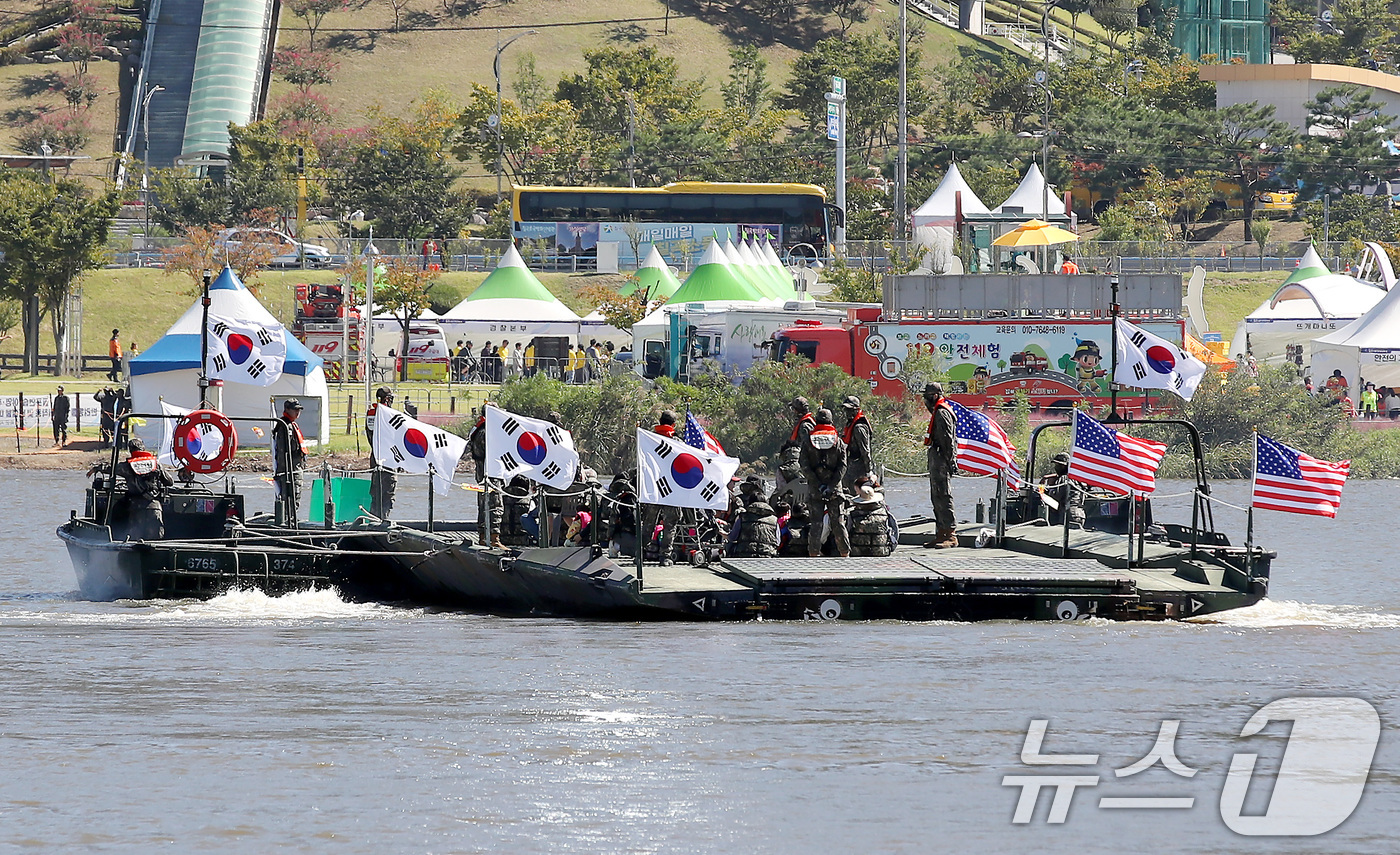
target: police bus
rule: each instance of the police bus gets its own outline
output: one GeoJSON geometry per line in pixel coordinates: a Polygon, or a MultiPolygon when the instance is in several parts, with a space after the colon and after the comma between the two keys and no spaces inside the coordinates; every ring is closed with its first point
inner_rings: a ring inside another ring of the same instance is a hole
{"type": "Polygon", "coordinates": [[[785,259],[789,253],[818,257],[825,253],[830,225],[839,214],[821,187],[809,184],[676,182],[654,188],[515,186],[512,190],[513,235],[517,240],[544,241],[548,254],[596,258],[598,243],[617,243],[619,262],[628,266],[646,258],[653,246],[672,264],[703,252],[712,238],[738,241],[751,238],[770,241],[785,259]]]}

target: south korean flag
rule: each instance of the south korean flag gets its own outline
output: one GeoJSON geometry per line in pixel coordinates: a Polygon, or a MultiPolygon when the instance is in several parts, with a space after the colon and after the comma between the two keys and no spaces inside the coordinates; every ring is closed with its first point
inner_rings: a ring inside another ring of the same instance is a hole
{"type": "Polygon", "coordinates": [[[282,375],[287,352],[285,329],[279,325],[243,321],[211,314],[208,319],[206,373],[209,378],[258,386],[270,386],[282,375]]]}
{"type": "Polygon", "coordinates": [[[373,449],[376,462],[380,467],[418,474],[426,474],[432,466],[434,488],[439,494],[447,495],[454,481],[456,467],[467,447],[467,440],[445,430],[412,418],[383,404],[376,407],[373,449]]]}
{"type": "Polygon", "coordinates": [[[1123,386],[1140,389],[1159,389],[1173,392],[1190,401],[1206,370],[1205,364],[1169,341],[1146,331],[1128,322],[1115,318],[1117,345],[1116,364],[1113,381],[1123,386]]]}
{"type": "Polygon", "coordinates": [[[637,435],[639,472],[638,499],[644,503],[685,508],[724,510],[729,502],[727,486],[740,465],[739,459],[696,448],[679,441],[639,428],[637,435]]]}
{"type": "Polygon", "coordinates": [[[571,433],[550,422],[516,415],[490,405],[486,409],[486,447],[485,476],[505,480],[520,476],[556,489],[564,489],[573,483],[579,466],[579,456],[575,448],[571,433]]]}

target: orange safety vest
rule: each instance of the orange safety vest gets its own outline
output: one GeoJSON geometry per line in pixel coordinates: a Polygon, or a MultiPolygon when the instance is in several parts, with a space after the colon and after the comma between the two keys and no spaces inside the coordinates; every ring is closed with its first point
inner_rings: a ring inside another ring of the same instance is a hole
{"type": "Polygon", "coordinates": [[[937,408],[945,408],[954,415],[955,425],[956,423],[956,413],[953,411],[946,398],[940,398],[935,405],[935,410],[930,413],[930,418],[923,444],[926,448],[932,444],[932,434],[937,413],[937,408]]]}
{"type": "Polygon", "coordinates": [[[114,336],[109,342],[109,358],[120,358],[121,354],[119,339],[114,336]]]}
{"type": "Polygon", "coordinates": [[[837,435],[837,431],[833,425],[815,425],[810,435],[825,434],[837,435]]]}
{"type": "Polygon", "coordinates": [[[869,422],[862,410],[858,410],[855,416],[846,426],[844,430],[843,437],[844,441],[849,445],[853,436],[855,426],[860,422],[865,422],[868,426],[869,422]]]}
{"type": "Polygon", "coordinates": [[[1080,273],[1080,269],[1076,263],[1072,261],[1067,260],[1061,263],[1059,274],[1067,274],[1071,275],[1080,273]]]}
{"type": "Polygon", "coordinates": [[[674,438],[675,434],[675,427],[671,425],[658,424],[652,429],[654,433],[670,438],[674,438]]]}
{"type": "Polygon", "coordinates": [[[801,428],[804,423],[809,423],[815,426],[815,419],[813,414],[809,412],[805,414],[799,419],[794,428],[790,437],[790,442],[797,442],[800,434],[801,428]]]}

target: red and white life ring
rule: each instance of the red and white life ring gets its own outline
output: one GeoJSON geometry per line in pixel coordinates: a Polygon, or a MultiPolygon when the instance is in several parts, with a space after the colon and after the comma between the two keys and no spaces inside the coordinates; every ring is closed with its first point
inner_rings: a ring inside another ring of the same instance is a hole
{"type": "Polygon", "coordinates": [[[213,474],[221,472],[229,465],[237,449],[237,435],[231,420],[220,411],[202,408],[185,415],[176,423],[172,451],[177,460],[190,471],[202,474],[213,474]],[[221,435],[220,445],[210,453],[203,448],[210,427],[221,435]]]}

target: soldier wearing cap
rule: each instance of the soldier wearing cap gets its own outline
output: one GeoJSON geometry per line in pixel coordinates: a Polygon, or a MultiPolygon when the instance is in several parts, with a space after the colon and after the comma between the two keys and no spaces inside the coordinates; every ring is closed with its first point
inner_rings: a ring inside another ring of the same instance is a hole
{"type": "Polygon", "coordinates": [[[940,549],[957,546],[956,524],[951,493],[951,479],[956,467],[956,417],[939,383],[928,383],[923,391],[924,402],[930,414],[929,426],[924,440],[929,470],[930,491],[937,531],[933,540],[925,543],[924,547],[940,549]]]}
{"type": "Polygon", "coordinates": [[[505,549],[501,538],[504,519],[504,501],[502,493],[506,484],[500,479],[494,478],[488,479],[486,475],[487,433],[486,408],[495,406],[489,399],[483,403],[478,419],[468,435],[468,450],[473,462],[475,480],[481,487],[478,497],[477,515],[479,534],[484,542],[489,542],[491,549],[505,549]]]}
{"type": "Polygon", "coordinates": [[[51,408],[51,418],[55,447],[62,447],[68,443],[68,424],[71,407],[71,401],[65,394],[63,386],[58,386],[51,408]]]}
{"type": "Polygon", "coordinates": [[[843,433],[843,439],[847,447],[848,462],[844,483],[848,491],[854,494],[856,482],[870,475],[873,470],[872,437],[872,429],[868,420],[861,407],[860,399],[853,394],[844,399],[842,406],[846,422],[843,433]]]}
{"type": "Polygon", "coordinates": [[[798,396],[790,404],[790,409],[796,420],[789,439],[782,447],[780,454],[780,462],[775,485],[775,495],[779,495],[791,490],[793,504],[806,502],[808,497],[806,486],[800,479],[801,475],[800,454],[815,425],[815,420],[806,397],[798,396]]]}
{"type": "Polygon", "coordinates": [[[392,407],[395,397],[393,391],[384,385],[376,389],[376,402],[368,408],[365,420],[365,431],[368,439],[370,450],[369,460],[371,468],[371,506],[369,510],[372,515],[381,519],[388,519],[394,506],[397,484],[397,471],[379,467],[374,450],[374,434],[379,405],[392,407]]]}
{"type": "Polygon", "coordinates": [[[847,455],[845,443],[835,428],[830,410],[823,408],[816,413],[813,428],[801,449],[800,461],[811,503],[812,523],[807,542],[809,556],[819,556],[823,547],[821,511],[825,510],[830,522],[830,531],[838,554],[842,557],[849,557],[851,551],[846,526],[846,506],[848,499],[843,487],[843,480],[847,466],[847,455]]]}
{"type": "Polygon", "coordinates": [[[1048,511],[1048,521],[1053,525],[1063,523],[1066,508],[1069,514],[1071,523],[1082,527],[1085,521],[1085,492],[1072,486],[1069,476],[1069,453],[1059,452],[1052,459],[1052,472],[1046,475],[1040,482],[1042,500],[1048,511]]]}
{"type": "Polygon", "coordinates": [[[274,485],[276,489],[275,519],[277,524],[295,527],[301,486],[301,479],[306,457],[304,438],[297,422],[303,408],[297,398],[287,398],[284,402],[282,415],[273,422],[272,434],[274,461],[274,485]]]}

